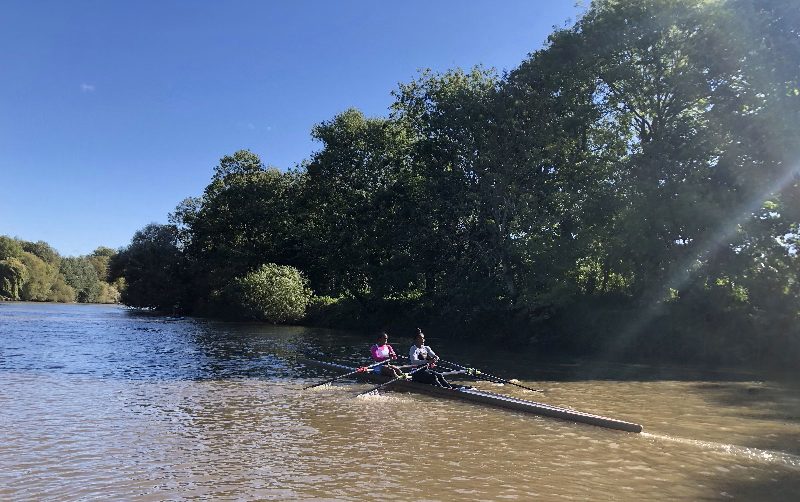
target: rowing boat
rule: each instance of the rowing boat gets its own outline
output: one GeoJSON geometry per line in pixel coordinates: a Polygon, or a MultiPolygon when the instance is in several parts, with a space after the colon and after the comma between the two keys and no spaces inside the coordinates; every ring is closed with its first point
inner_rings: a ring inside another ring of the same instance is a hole
{"type": "MultiPolygon", "coordinates": [[[[398,380],[391,384],[395,389],[426,394],[431,396],[462,400],[544,416],[589,424],[606,428],[637,433],[642,431],[642,425],[611,418],[582,412],[570,409],[503,395],[467,387],[451,389],[405,380],[398,380]]],[[[339,371],[346,373],[356,371],[355,367],[303,358],[297,360],[307,366],[314,366],[339,371]]],[[[365,380],[376,383],[385,383],[391,378],[368,371],[355,374],[354,378],[365,380]]]]}

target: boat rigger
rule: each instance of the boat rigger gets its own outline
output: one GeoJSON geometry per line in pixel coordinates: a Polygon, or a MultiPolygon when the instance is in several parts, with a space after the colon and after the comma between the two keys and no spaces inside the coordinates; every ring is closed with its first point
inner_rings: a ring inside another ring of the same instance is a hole
{"type": "MultiPolygon", "coordinates": [[[[642,426],[638,424],[546,404],[507,396],[491,392],[470,388],[449,389],[407,380],[397,380],[391,384],[392,388],[396,389],[452,399],[457,399],[539,415],[593,425],[606,428],[637,433],[642,432],[642,426]]],[[[314,366],[348,373],[355,372],[357,368],[344,365],[303,358],[299,358],[298,362],[310,366],[314,366]]],[[[356,378],[377,383],[387,383],[391,378],[370,372],[362,372],[351,375],[356,378]]]]}

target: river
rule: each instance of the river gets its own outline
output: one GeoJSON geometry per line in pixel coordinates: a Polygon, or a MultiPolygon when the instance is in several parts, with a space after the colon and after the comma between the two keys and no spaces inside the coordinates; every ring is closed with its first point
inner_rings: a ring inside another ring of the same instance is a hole
{"type": "MultiPolygon", "coordinates": [[[[342,362],[361,363],[372,340],[353,332],[156,316],[115,306],[0,303],[0,500],[382,500],[796,500],[800,491],[800,396],[797,385],[741,372],[709,372],[689,369],[545,360],[498,346],[447,346],[429,331],[427,341],[445,358],[477,366],[545,392],[533,393],[517,387],[478,382],[480,388],[643,424],[643,434],[628,433],[426,396],[396,393],[354,398],[368,386],[348,381],[304,391],[302,387],[332,375],[296,363],[300,353],[342,362]]],[[[407,352],[410,340],[396,334],[389,340],[399,352],[407,352]]]]}

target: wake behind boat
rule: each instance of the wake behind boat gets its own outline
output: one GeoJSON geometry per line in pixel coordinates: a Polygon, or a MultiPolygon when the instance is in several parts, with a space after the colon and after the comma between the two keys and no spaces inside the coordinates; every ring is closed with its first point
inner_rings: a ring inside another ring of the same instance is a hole
{"type": "MultiPolygon", "coordinates": [[[[542,403],[506,396],[499,394],[467,387],[449,389],[427,384],[402,379],[394,381],[390,384],[392,388],[412,392],[417,392],[437,397],[469,401],[544,416],[588,424],[616,430],[638,433],[642,431],[641,425],[542,403]]],[[[299,358],[298,362],[306,365],[330,369],[347,373],[353,373],[351,377],[376,383],[385,383],[391,381],[390,377],[369,372],[357,372],[357,368],[339,364],[304,358],[299,358]]]]}

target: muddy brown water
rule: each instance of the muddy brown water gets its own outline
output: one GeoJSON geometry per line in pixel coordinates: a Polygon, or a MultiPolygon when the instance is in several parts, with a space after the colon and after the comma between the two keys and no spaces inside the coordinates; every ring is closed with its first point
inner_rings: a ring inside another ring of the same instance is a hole
{"type": "MultiPolygon", "coordinates": [[[[468,363],[546,391],[538,395],[516,387],[477,383],[480,388],[640,423],[645,432],[634,434],[420,395],[391,393],[354,399],[367,385],[348,381],[304,391],[302,387],[331,375],[321,370],[306,368],[294,361],[300,353],[358,365],[372,342],[357,333],[143,315],[120,307],[0,303],[0,500],[400,500],[796,500],[800,491],[800,394],[796,385],[747,373],[706,372],[695,369],[546,361],[494,347],[443,347],[432,332],[428,341],[447,359],[468,363]]],[[[389,340],[399,352],[407,352],[409,341],[396,336],[389,340]]]]}

